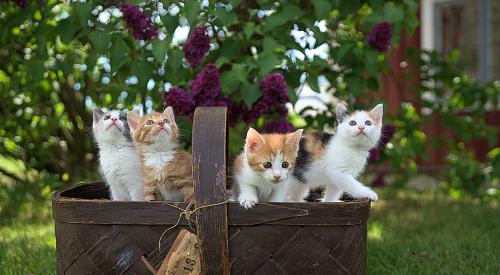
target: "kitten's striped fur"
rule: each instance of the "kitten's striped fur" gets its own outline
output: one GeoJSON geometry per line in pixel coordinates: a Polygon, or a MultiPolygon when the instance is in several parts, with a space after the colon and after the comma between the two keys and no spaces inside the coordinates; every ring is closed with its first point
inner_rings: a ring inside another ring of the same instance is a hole
{"type": "Polygon", "coordinates": [[[190,154],[178,148],[179,131],[175,121],[173,111],[171,107],[167,107],[163,113],[154,112],[142,117],[136,112],[129,112],[128,117],[129,125],[132,130],[132,136],[134,143],[140,154],[142,166],[142,172],[144,179],[144,195],[146,200],[157,200],[188,201],[192,200],[193,192],[192,163],[192,159],[190,154]]]}

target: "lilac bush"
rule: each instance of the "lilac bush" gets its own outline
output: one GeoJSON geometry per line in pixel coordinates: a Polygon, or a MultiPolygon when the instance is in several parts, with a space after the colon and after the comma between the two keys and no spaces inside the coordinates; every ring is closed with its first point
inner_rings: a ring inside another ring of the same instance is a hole
{"type": "Polygon", "coordinates": [[[392,36],[392,28],[390,23],[388,22],[381,22],[374,26],[368,34],[366,40],[368,44],[372,47],[377,49],[382,52],[387,52],[388,48],[389,50],[390,43],[392,36]]]}
{"type": "Polygon", "coordinates": [[[163,100],[165,106],[172,106],[175,116],[183,116],[192,117],[193,112],[195,107],[195,104],[190,94],[186,93],[183,89],[175,87],[170,89],[167,92],[163,93],[163,100]]]}
{"type": "Polygon", "coordinates": [[[211,106],[210,102],[219,96],[221,91],[220,82],[220,77],[219,72],[217,68],[214,64],[208,64],[196,77],[189,85],[189,88],[193,96],[194,101],[197,106],[211,106]]]}
{"type": "Polygon", "coordinates": [[[193,68],[198,67],[205,54],[209,51],[210,37],[208,36],[207,27],[195,27],[192,31],[183,47],[184,52],[185,56],[189,63],[193,68]]]}
{"type": "Polygon", "coordinates": [[[146,40],[150,40],[157,37],[158,34],[157,31],[151,23],[149,15],[145,14],[146,13],[141,12],[139,8],[133,4],[123,3],[121,6],[121,10],[123,14],[124,19],[127,25],[132,31],[133,37],[137,39],[146,40]]]}
{"type": "Polygon", "coordinates": [[[294,128],[286,119],[280,118],[280,119],[273,121],[265,123],[262,128],[262,132],[265,133],[280,133],[280,134],[293,132],[295,130],[294,128]]]}

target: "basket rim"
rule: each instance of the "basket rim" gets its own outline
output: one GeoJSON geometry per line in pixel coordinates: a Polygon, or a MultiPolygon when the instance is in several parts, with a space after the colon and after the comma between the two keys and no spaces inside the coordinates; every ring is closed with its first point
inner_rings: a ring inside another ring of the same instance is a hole
{"type": "MultiPolygon", "coordinates": [[[[90,188],[107,188],[105,183],[101,181],[85,182],[55,192],[52,197],[52,205],[53,217],[56,222],[83,224],[117,224],[174,225],[182,211],[178,208],[185,209],[188,204],[183,202],[159,201],[114,201],[107,199],[89,199],[64,196],[64,193],[71,192],[78,193],[79,189],[90,188]]],[[[243,226],[265,224],[305,226],[311,225],[324,226],[348,226],[359,225],[367,222],[371,203],[368,199],[345,202],[267,202],[259,203],[252,209],[246,210],[240,206],[238,202],[231,201],[224,205],[220,205],[215,207],[227,207],[229,225],[243,226]]],[[[179,225],[190,225],[186,218],[181,218],[179,225]]]]}

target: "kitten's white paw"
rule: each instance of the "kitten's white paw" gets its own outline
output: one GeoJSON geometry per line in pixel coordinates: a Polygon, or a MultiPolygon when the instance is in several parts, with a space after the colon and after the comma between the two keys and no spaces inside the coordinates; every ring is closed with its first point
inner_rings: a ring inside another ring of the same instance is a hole
{"type": "Polygon", "coordinates": [[[258,202],[258,198],[257,197],[247,196],[240,196],[238,200],[239,200],[240,205],[246,209],[249,209],[253,207],[258,202]]]}
{"type": "Polygon", "coordinates": [[[372,201],[377,201],[379,198],[377,194],[373,191],[369,189],[368,189],[366,193],[365,197],[370,199],[372,201]]]}

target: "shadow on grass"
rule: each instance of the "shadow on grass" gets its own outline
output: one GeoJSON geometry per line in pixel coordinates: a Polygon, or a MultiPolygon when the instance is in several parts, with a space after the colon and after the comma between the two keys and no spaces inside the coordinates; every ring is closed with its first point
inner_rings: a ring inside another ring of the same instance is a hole
{"type": "Polygon", "coordinates": [[[430,191],[423,192],[408,190],[400,191],[388,189],[381,192],[385,200],[375,203],[372,208],[368,229],[368,269],[370,274],[500,274],[500,258],[498,252],[500,245],[500,209],[497,203],[482,203],[471,200],[452,200],[436,196],[430,191]]]}

